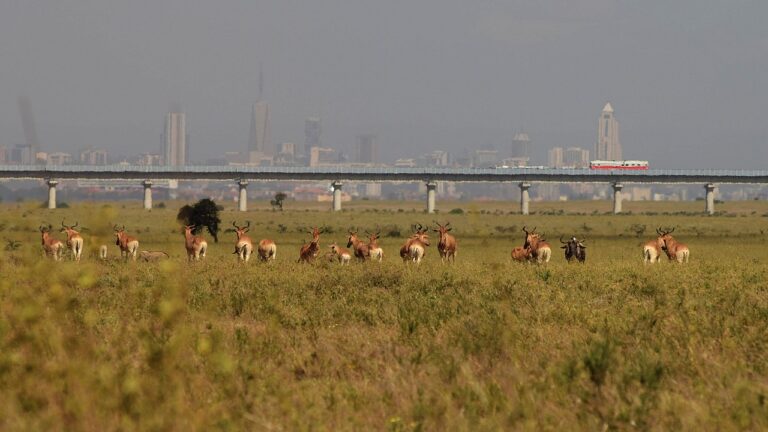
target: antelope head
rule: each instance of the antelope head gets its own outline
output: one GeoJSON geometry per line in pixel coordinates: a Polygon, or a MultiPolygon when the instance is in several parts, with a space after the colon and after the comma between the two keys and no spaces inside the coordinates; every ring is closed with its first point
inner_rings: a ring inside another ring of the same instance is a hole
{"type": "Polygon", "coordinates": [[[246,221],[247,223],[246,225],[242,227],[237,225],[235,221],[233,221],[232,224],[234,226],[235,230],[238,240],[244,236],[249,230],[250,225],[250,221],[246,221]]]}
{"type": "Polygon", "coordinates": [[[80,224],[77,221],[74,225],[70,226],[65,225],[64,220],[62,220],[61,224],[62,228],[61,228],[60,232],[65,232],[70,236],[74,234],[79,234],[77,233],[79,232],[74,229],[80,224]]]}
{"type": "Polygon", "coordinates": [[[348,230],[348,238],[347,247],[352,247],[355,243],[359,241],[357,234],[357,231],[348,230]]]}

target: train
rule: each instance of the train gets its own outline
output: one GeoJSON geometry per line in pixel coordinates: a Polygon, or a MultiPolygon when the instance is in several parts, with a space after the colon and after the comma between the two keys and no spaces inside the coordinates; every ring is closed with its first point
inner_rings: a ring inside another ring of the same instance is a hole
{"type": "Polygon", "coordinates": [[[590,169],[595,170],[649,170],[649,165],[648,161],[634,160],[606,161],[608,160],[594,160],[590,162],[590,169]]]}

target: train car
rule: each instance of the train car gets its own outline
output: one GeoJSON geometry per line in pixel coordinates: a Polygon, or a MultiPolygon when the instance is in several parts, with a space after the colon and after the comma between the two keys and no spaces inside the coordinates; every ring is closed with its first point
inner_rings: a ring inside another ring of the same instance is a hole
{"type": "Polygon", "coordinates": [[[632,160],[612,161],[598,160],[590,161],[590,169],[595,170],[645,170],[649,169],[649,165],[648,161],[632,160]]]}

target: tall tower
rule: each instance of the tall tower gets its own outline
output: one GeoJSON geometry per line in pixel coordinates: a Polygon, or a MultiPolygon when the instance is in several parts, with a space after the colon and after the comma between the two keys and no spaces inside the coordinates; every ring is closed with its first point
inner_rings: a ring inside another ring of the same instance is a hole
{"type": "Polygon", "coordinates": [[[378,158],[376,140],[376,136],[371,134],[357,135],[356,158],[356,162],[361,163],[376,163],[378,158]]]}
{"type": "Polygon", "coordinates": [[[623,160],[622,149],[619,139],[619,125],[614,116],[614,111],[610,103],[606,103],[599,119],[598,130],[598,138],[596,148],[596,160],[623,160]]]}
{"type": "Polygon", "coordinates": [[[263,156],[272,156],[271,136],[270,125],[270,113],[269,104],[264,101],[260,101],[252,105],[252,109],[248,149],[249,155],[249,162],[254,163],[258,163],[263,156]]]}
{"type": "Polygon", "coordinates": [[[528,160],[530,159],[531,146],[531,142],[528,134],[524,132],[520,132],[515,135],[512,141],[511,152],[510,156],[513,158],[524,158],[528,160]]]}
{"type": "Polygon", "coordinates": [[[308,159],[310,155],[312,147],[321,147],[321,122],[320,118],[314,117],[310,117],[305,120],[305,139],[304,154],[308,159]]]}
{"type": "Polygon", "coordinates": [[[164,164],[172,166],[182,166],[188,164],[187,137],[185,119],[185,114],[181,112],[169,112],[166,116],[165,127],[165,131],[163,135],[163,146],[164,164]]]}

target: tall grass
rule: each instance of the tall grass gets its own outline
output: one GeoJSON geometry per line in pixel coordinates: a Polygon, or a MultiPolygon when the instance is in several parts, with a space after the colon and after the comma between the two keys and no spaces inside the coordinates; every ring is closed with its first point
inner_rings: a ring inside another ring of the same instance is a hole
{"type": "MultiPolygon", "coordinates": [[[[301,210],[248,212],[254,238],[271,237],[279,244],[277,262],[239,264],[233,254],[234,234],[224,234],[203,262],[185,264],[182,236],[174,222],[174,206],[146,213],[134,206],[83,204],[58,212],[16,205],[0,205],[0,239],[22,243],[0,257],[0,430],[207,429],[236,430],[386,430],[613,429],[756,430],[768,428],[768,337],[768,254],[762,230],[768,230],[768,220],[760,217],[537,215],[525,218],[515,214],[472,211],[449,216],[460,245],[456,265],[441,265],[433,245],[421,267],[404,266],[396,255],[402,237],[382,237],[386,262],[342,267],[321,260],[310,266],[295,263],[308,225],[326,226],[320,246],[343,241],[350,226],[374,229],[377,224],[407,233],[412,222],[430,223],[428,216],[389,208],[338,214],[301,210]],[[510,263],[510,248],[521,243],[521,226],[536,226],[554,241],[561,234],[588,235],[588,259],[586,265],[567,265],[558,252],[548,267],[510,263]],[[45,220],[57,225],[62,215],[89,228],[85,234],[88,256],[81,264],[40,260],[38,225],[45,220]],[[676,236],[691,246],[691,264],[642,266],[639,239],[630,228],[634,224],[677,226],[676,236]],[[173,258],[154,264],[96,260],[98,245],[108,243],[113,257],[117,251],[110,236],[112,223],[121,223],[142,242],[141,249],[166,250],[173,258]]],[[[223,225],[243,214],[226,211],[223,225]]]]}

